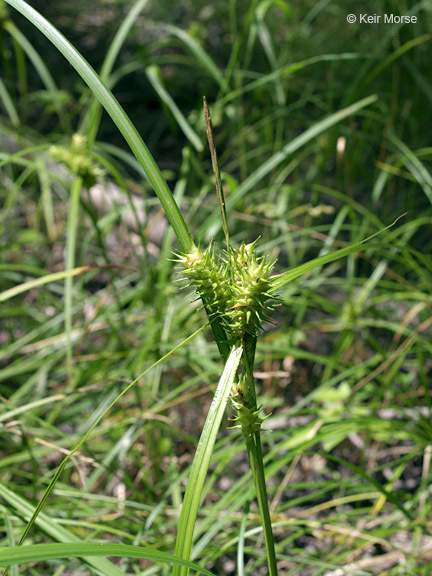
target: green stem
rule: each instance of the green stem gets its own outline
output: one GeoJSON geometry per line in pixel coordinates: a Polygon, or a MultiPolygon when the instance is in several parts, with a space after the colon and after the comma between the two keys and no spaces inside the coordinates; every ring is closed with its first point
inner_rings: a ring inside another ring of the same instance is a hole
{"type": "Polygon", "coordinates": [[[269,572],[269,576],[278,576],[277,564],[274,541],[268,502],[261,445],[260,432],[258,432],[253,436],[245,437],[245,441],[251,468],[254,479],[258,502],[264,534],[269,572]]]}
{"type": "MultiPolygon", "coordinates": [[[[66,259],[66,271],[72,270],[75,265],[75,256],[79,211],[79,207],[82,183],[82,178],[78,177],[74,181],[71,188],[69,206],[66,259]]],[[[72,353],[72,321],[73,287],[73,277],[68,275],[65,279],[65,330],[67,338],[66,355],[66,360],[68,380],[68,391],[72,389],[73,376],[72,353]]]]}
{"type": "Polygon", "coordinates": [[[227,360],[230,353],[230,348],[225,330],[219,316],[211,312],[211,310],[205,298],[201,297],[203,302],[206,313],[209,320],[211,329],[213,333],[217,346],[223,362],[225,364],[227,360]]]}
{"type": "MultiPolygon", "coordinates": [[[[259,429],[254,435],[248,434],[244,434],[245,442],[250,462],[251,469],[254,479],[258,502],[264,534],[269,572],[269,576],[278,576],[274,539],[268,502],[263,458],[260,431],[259,429]]],[[[256,392],[253,374],[253,370],[255,351],[256,337],[250,337],[246,336],[244,339],[244,349],[243,362],[246,374],[246,383],[248,390],[248,397],[251,399],[248,408],[253,411],[257,410],[256,392]]]]}
{"type": "Polygon", "coordinates": [[[251,400],[251,405],[247,407],[253,410],[257,410],[257,402],[255,385],[253,373],[253,369],[255,360],[255,354],[257,338],[258,337],[245,334],[243,338],[244,353],[243,356],[243,363],[246,373],[246,384],[248,391],[248,396],[251,400]]]}

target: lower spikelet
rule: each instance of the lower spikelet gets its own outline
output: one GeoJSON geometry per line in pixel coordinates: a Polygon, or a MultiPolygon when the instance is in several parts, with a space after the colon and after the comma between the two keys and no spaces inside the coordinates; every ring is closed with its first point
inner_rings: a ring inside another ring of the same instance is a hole
{"type": "Polygon", "coordinates": [[[237,428],[242,430],[243,434],[247,437],[251,437],[254,433],[259,431],[262,424],[270,415],[260,419],[261,407],[257,407],[254,399],[247,392],[247,387],[243,378],[241,378],[238,384],[235,386],[233,395],[231,397],[231,403],[237,414],[237,416],[232,420],[236,423],[230,428],[237,428]]]}

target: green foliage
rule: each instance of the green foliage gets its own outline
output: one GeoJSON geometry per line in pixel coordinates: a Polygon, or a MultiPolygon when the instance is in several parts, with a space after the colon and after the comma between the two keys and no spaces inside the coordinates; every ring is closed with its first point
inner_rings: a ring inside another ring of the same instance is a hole
{"type": "MultiPolygon", "coordinates": [[[[2,16],[0,40],[0,296],[0,533],[5,553],[29,555],[52,541],[78,547],[130,545],[149,547],[167,556],[174,551],[178,515],[214,387],[221,375],[221,359],[208,326],[114,401],[142,372],[203,326],[203,316],[178,284],[171,253],[194,254],[194,246],[178,215],[173,218],[185,247],[166,224],[153,185],[165,181],[199,246],[213,246],[199,254],[216,262],[204,286],[210,308],[221,318],[219,343],[245,336],[255,357],[256,399],[250,393],[244,354],[239,378],[231,391],[251,442],[260,427],[279,572],[292,576],[401,574],[429,576],[431,519],[430,412],[432,252],[431,159],[430,133],[432,92],[430,77],[432,13],[429,0],[410,3],[391,0],[361,3],[361,11],[417,14],[417,25],[347,24],[347,4],[338,0],[294,3],[234,1],[227,3],[117,2],[33,2],[101,74],[100,94],[110,88],[161,167],[151,180],[78,75],[10,5],[2,16]],[[239,270],[240,292],[212,280],[226,279],[228,254],[216,252],[224,238],[206,143],[201,97],[206,94],[211,109],[232,245],[246,248],[259,234],[261,250],[274,265],[271,290],[251,294],[248,274],[239,270]],[[53,146],[68,152],[75,132],[88,139],[79,161],[101,170],[83,186],[75,171],[49,154],[53,146]],[[259,322],[248,323],[247,312],[269,291],[281,300],[253,346],[259,322]],[[22,550],[15,549],[41,496],[48,489],[49,497],[22,550]],[[359,244],[407,212],[407,216],[368,243],[359,244]],[[80,444],[97,421],[89,440],[80,444]]],[[[239,431],[222,421],[201,495],[192,544],[192,560],[217,575],[265,573],[267,559],[256,502],[256,490],[239,431]]],[[[11,569],[13,575],[112,573],[169,574],[171,568],[139,558],[58,557],[59,550],[45,550],[45,561],[11,569]]],[[[140,160],[149,158],[133,132],[140,160]]],[[[124,115],[115,120],[128,129],[124,115]]]]}

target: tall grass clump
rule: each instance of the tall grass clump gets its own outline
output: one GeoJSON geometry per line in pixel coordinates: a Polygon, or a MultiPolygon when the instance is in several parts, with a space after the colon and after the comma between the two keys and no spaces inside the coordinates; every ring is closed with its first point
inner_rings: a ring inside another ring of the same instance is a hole
{"type": "MultiPolygon", "coordinates": [[[[58,574],[273,574],[308,575],[430,574],[431,395],[430,390],[431,279],[430,238],[432,184],[427,123],[429,117],[430,7],[425,0],[403,9],[418,17],[418,26],[361,27],[346,21],[345,7],[336,3],[233,2],[212,7],[199,2],[180,7],[143,0],[105,4],[41,5],[45,18],[24,0],[0,2],[0,179],[2,252],[0,258],[0,453],[1,565],[5,573],[58,574]],[[337,21],[337,36],[328,26],[337,21]]],[[[401,11],[392,0],[373,10],[401,11]]]]}

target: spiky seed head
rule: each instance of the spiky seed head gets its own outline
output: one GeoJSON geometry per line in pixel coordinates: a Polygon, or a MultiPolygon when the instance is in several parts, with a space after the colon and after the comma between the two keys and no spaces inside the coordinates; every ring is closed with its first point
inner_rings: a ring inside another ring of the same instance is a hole
{"type": "Polygon", "coordinates": [[[262,322],[267,318],[267,313],[274,308],[270,292],[271,282],[270,278],[274,265],[273,261],[257,254],[255,242],[248,244],[243,244],[236,250],[231,249],[217,257],[212,243],[203,253],[199,247],[195,248],[188,254],[177,254],[176,261],[184,266],[184,271],[211,312],[219,316],[228,332],[232,334],[234,338],[239,339],[243,338],[245,334],[256,334],[262,326],[262,322]]]}

